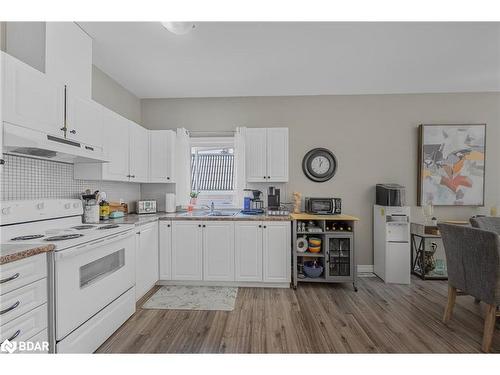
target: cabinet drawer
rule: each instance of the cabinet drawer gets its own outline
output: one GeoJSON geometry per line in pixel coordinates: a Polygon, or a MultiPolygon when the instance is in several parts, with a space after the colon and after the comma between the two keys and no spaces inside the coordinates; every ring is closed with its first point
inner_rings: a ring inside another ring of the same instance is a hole
{"type": "Polygon", "coordinates": [[[1,326],[0,335],[0,343],[8,339],[11,341],[26,341],[28,340],[43,330],[47,328],[48,324],[47,305],[46,303],[33,310],[16,318],[9,322],[1,326]]]}
{"type": "Polygon", "coordinates": [[[10,292],[16,289],[46,277],[47,275],[47,267],[46,254],[45,253],[22,259],[21,260],[5,264],[0,266],[0,295],[10,292]]]}
{"type": "Polygon", "coordinates": [[[19,345],[13,353],[20,354],[44,354],[49,353],[48,333],[48,329],[44,329],[44,330],[38,333],[34,336],[30,338],[25,341],[27,349],[23,350],[20,350],[19,345]]]}
{"type": "Polygon", "coordinates": [[[47,301],[47,279],[45,278],[38,281],[2,295],[0,302],[0,325],[2,325],[41,305],[47,301]]]}

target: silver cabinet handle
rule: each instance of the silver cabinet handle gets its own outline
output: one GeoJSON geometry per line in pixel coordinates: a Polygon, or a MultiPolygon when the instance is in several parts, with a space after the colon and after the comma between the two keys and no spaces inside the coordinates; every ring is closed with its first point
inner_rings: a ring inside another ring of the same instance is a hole
{"type": "Polygon", "coordinates": [[[11,281],[17,279],[20,275],[21,274],[17,273],[13,275],[12,276],[5,279],[1,279],[0,282],[0,284],[4,284],[3,283],[11,281]]]}
{"type": "Polygon", "coordinates": [[[137,177],[134,175],[129,176],[132,178],[133,178],[137,177]]]}
{"type": "Polygon", "coordinates": [[[0,315],[2,315],[11,311],[18,307],[20,305],[20,301],[17,301],[10,307],[0,311],[0,315]]]}
{"type": "Polygon", "coordinates": [[[11,341],[15,339],[21,332],[21,330],[17,330],[8,340],[9,341],[11,341]]]}

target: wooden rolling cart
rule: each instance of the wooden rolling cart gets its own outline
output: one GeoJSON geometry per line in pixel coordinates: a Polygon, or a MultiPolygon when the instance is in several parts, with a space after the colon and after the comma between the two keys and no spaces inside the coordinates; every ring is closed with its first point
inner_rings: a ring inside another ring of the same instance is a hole
{"type": "Polygon", "coordinates": [[[357,291],[357,274],[355,258],[354,234],[355,222],[360,220],[358,218],[348,215],[316,215],[302,213],[298,214],[292,214],[292,260],[293,268],[292,272],[293,278],[293,287],[296,288],[299,282],[312,282],[339,283],[352,282],[355,291],[357,291]],[[321,251],[317,253],[312,253],[308,251],[303,252],[297,251],[297,242],[299,238],[307,238],[316,237],[321,239],[321,251]],[[321,264],[324,270],[319,277],[308,277],[303,272],[303,264],[307,261],[315,261],[321,264]]]}

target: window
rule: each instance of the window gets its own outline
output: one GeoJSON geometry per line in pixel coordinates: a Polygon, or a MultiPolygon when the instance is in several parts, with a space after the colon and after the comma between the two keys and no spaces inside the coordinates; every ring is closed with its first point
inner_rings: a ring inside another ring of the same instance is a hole
{"type": "Polygon", "coordinates": [[[235,176],[234,147],[234,139],[232,138],[191,138],[191,191],[199,193],[197,205],[203,205],[210,206],[213,201],[216,207],[233,207],[235,204],[235,176]]]}

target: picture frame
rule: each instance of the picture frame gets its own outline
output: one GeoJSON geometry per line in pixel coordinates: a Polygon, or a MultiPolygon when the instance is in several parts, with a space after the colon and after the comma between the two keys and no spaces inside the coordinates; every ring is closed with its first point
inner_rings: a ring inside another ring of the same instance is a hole
{"type": "Polygon", "coordinates": [[[484,206],[485,186],[486,146],[486,124],[419,124],[417,205],[450,206],[484,206]]]}

